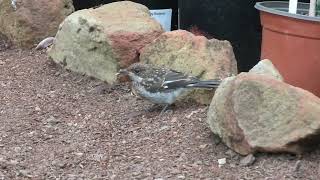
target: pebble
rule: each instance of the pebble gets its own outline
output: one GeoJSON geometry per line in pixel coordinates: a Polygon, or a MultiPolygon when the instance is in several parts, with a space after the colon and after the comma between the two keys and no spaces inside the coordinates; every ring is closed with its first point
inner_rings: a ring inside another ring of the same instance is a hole
{"type": "Polygon", "coordinates": [[[178,175],[177,178],[180,179],[185,179],[185,176],[183,175],[178,175]]]}
{"type": "Polygon", "coordinates": [[[18,72],[14,75],[21,76],[25,73],[21,72],[18,72]]]}
{"type": "Polygon", "coordinates": [[[169,129],[169,126],[162,126],[160,129],[160,131],[163,131],[169,129]]]}
{"type": "Polygon", "coordinates": [[[53,75],[58,76],[60,75],[60,72],[57,72],[53,75]]]}
{"type": "Polygon", "coordinates": [[[64,169],[65,168],[67,164],[63,162],[59,161],[53,161],[52,164],[62,169],[64,169]]]}
{"type": "Polygon", "coordinates": [[[132,173],[134,176],[138,176],[141,172],[139,171],[135,171],[132,173]]]}
{"type": "Polygon", "coordinates": [[[41,108],[38,106],[36,106],[35,109],[37,111],[41,111],[41,108]]]}
{"type": "Polygon", "coordinates": [[[240,161],[241,166],[248,166],[252,165],[255,161],[256,159],[253,154],[250,154],[248,155],[242,159],[240,161]]]}
{"type": "Polygon", "coordinates": [[[203,144],[199,146],[200,149],[204,149],[209,145],[207,144],[203,144]]]}
{"type": "Polygon", "coordinates": [[[15,147],[14,150],[16,152],[20,152],[21,151],[21,147],[15,147]]]}
{"type": "Polygon", "coordinates": [[[83,153],[79,152],[74,154],[78,156],[83,156],[83,153]]]}
{"type": "Polygon", "coordinates": [[[234,164],[230,164],[230,167],[235,168],[237,166],[234,164]]]}
{"type": "Polygon", "coordinates": [[[220,158],[222,159],[218,159],[218,163],[219,167],[221,167],[226,164],[226,158],[220,158]]]}
{"type": "Polygon", "coordinates": [[[30,172],[26,170],[19,170],[18,175],[20,176],[29,177],[27,178],[31,178],[33,177],[29,174],[30,172]]]}
{"type": "Polygon", "coordinates": [[[56,117],[51,116],[46,120],[48,124],[49,123],[51,125],[56,125],[62,122],[60,120],[55,118],[56,117]]]}
{"type": "Polygon", "coordinates": [[[16,160],[11,160],[7,163],[10,165],[13,165],[14,166],[18,164],[18,161],[16,160]]]}

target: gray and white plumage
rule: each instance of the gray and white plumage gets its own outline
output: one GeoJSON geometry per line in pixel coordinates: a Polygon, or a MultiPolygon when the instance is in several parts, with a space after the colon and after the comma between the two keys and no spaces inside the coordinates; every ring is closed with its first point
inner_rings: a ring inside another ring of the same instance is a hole
{"type": "Polygon", "coordinates": [[[127,74],[132,82],[132,86],[135,92],[140,96],[150,101],[155,104],[169,105],[174,103],[178,97],[186,91],[191,88],[215,88],[219,86],[221,80],[208,80],[202,81],[196,78],[174,70],[161,67],[152,66],[147,64],[135,63],[130,66],[126,69],[120,70],[119,74],[127,74]]]}
{"type": "Polygon", "coordinates": [[[48,37],[46,38],[39,43],[36,47],[35,49],[38,50],[45,49],[52,45],[54,43],[55,39],[55,37],[48,37]]]}
{"type": "Polygon", "coordinates": [[[11,5],[15,11],[16,9],[17,11],[16,1],[17,0],[11,0],[11,5]]]}

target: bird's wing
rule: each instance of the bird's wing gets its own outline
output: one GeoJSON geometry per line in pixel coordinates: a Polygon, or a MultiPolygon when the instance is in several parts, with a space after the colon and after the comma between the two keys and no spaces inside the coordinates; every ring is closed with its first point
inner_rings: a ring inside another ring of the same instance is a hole
{"type": "Polygon", "coordinates": [[[186,87],[188,85],[198,81],[195,77],[189,76],[185,74],[180,72],[174,71],[173,72],[172,70],[167,72],[162,83],[162,87],[166,89],[174,89],[186,87]]]}
{"type": "Polygon", "coordinates": [[[221,79],[201,80],[200,80],[195,77],[184,74],[180,72],[174,71],[169,71],[165,76],[164,80],[162,84],[162,88],[170,90],[170,89],[185,88],[217,88],[221,83],[221,79]]]}
{"type": "Polygon", "coordinates": [[[167,71],[166,69],[160,68],[154,68],[142,75],[144,76],[143,77],[142,84],[146,90],[152,93],[166,91],[168,90],[163,89],[162,84],[162,83],[164,80],[165,75],[167,71]]]}
{"type": "Polygon", "coordinates": [[[156,93],[157,92],[162,91],[161,81],[155,78],[150,78],[146,79],[143,79],[141,83],[142,83],[142,84],[146,90],[152,93],[156,93]]]}

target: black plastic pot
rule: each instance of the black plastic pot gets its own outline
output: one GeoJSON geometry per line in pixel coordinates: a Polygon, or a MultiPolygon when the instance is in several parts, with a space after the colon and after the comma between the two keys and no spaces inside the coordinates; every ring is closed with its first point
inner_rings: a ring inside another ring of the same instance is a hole
{"type": "MultiPolygon", "coordinates": [[[[133,0],[131,1],[136,2],[142,4],[146,6],[150,9],[172,9],[172,30],[174,30],[178,28],[178,0],[133,0]]],[[[80,0],[73,0],[73,4],[74,4],[76,10],[84,9],[93,7],[98,6],[103,4],[112,3],[110,2],[122,1],[120,0],[86,0],[88,1],[80,0]]]]}
{"type": "Polygon", "coordinates": [[[260,59],[261,29],[258,11],[254,9],[256,1],[248,0],[200,0],[179,0],[180,18],[180,29],[190,30],[191,27],[195,26],[199,29],[210,34],[213,38],[230,41],[232,43],[236,57],[239,71],[247,71],[255,65],[260,59]]]}

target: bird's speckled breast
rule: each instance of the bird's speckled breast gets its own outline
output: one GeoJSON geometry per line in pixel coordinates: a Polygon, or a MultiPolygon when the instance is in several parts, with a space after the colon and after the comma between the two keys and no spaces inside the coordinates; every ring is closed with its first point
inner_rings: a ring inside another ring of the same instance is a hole
{"type": "Polygon", "coordinates": [[[136,93],[143,98],[144,98],[156,104],[171,104],[175,102],[176,100],[185,90],[184,88],[180,88],[167,92],[150,92],[148,91],[142,86],[137,83],[133,83],[133,87],[136,93]]]}

